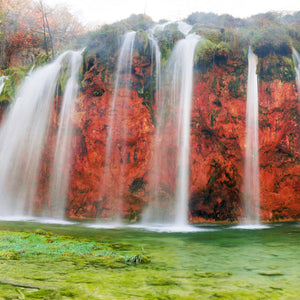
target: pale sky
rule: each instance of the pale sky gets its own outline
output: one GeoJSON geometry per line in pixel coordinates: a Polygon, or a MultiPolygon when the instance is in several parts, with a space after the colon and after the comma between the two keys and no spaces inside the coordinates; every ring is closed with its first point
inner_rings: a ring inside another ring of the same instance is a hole
{"type": "Polygon", "coordinates": [[[213,12],[217,14],[222,14],[226,13],[240,18],[248,17],[252,15],[269,11],[288,11],[286,12],[300,11],[300,0],[237,0],[149,0],[44,0],[48,5],[53,6],[57,4],[65,4],[73,14],[77,15],[84,24],[91,23],[95,24],[112,23],[128,17],[132,14],[141,14],[145,12],[155,21],[162,19],[172,20],[178,20],[183,19],[193,12],[213,12]]]}

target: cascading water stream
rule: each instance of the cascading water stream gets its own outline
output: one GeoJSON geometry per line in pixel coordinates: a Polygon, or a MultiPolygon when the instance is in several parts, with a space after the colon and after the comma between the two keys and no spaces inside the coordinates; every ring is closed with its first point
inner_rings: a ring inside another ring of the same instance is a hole
{"type": "Polygon", "coordinates": [[[175,227],[185,227],[188,223],[189,178],[190,133],[190,121],[193,81],[193,58],[196,47],[201,38],[195,34],[188,34],[191,28],[188,24],[179,24],[179,30],[188,35],[176,44],[169,59],[162,79],[163,87],[162,97],[165,103],[161,102],[158,111],[156,137],[154,153],[155,160],[154,165],[154,171],[150,181],[155,187],[152,191],[154,198],[146,212],[143,221],[144,224],[165,223],[175,227]],[[175,185],[175,203],[173,204],[174,214],[169,213],[170,208],[163,207],[158,190],[161,179],[160,177],[163,170],[170,167],[163,157],[167,157],[164,152],[168,146],[164,143],[171,145],[177,144],[177,171],[177,179],[175,185]],[[173,127],[176,128],[173,139],[177,139],[172,142],[171,137],[163,138],[166,122],[165,118],[166,114],[173,115],[173,127]]]}
{"type": "Polygon", "coordinates": [[[5,85],[5,81],[7,77],[8,76],[0,76],[0,96],[5,85]]]}
{"type": "Polygon", "coordinates": [[[36,194],[38,174],[41,157],[46,135],[48,134],[52,110],[52,105],[61,68],[61,64],[66,54],[65,52],[53,62],[35,71],[24,80],[10,109],[6,114],[0,128],[0,163],[1,167],[0,176],[0,216],[29,216],[33,214],[34,201],[36,194]]]}
{"type": "Polygon", "coordinates": [[[194,34],[189,34],[185,40],[179,42],[177,51],[178,53],[176,59],[178,59],[178,54],[182,52],[181,70],[177,70],[179,71],[178,77],[181,83],[179,103],[180,103],[179,107],[178,124],[179,127],[178,132],[178,147],[179,151],[178,156],[178,179],[176,195],[175,225],[182,226],[188,224],[188,211],[189,189],[189,168],[190,146],[190,131],[191,111],[193,84],[193,59],[196,46],[200,39],[200,37],[194,34]]]}
{"type": "Polygon", "coordinates": [[[79,87],[78,84],[78,75],[82,62],[82,56],[81,51],[76,52],[72,51],[70,53],[69,68],[70,76],[66,84],[60,114],[54,157],[50,182],[49,204],[48,213],[50,216],[62,219],[64,217],[65,207],[67,197],[68,183],[69,185],[70,159],[72,154],[71,143],[73,130],[72,121],[72,115],[74,108],[74,102],[77,96],[79,87]]]}
{"type": "Polygon", "coordinates": [[[155,77],[156,82],[155,89],[156,93],[155,94],[155,102],[156,106],[161,106],[161,84],[162,86],[161,79],[161,54],[157,40],[156,40],[152,34],[149,34],[149,38],[151,42],[151,53],[152,69],[153,67],[153,63],[155,60],[155,73],[156,79],[155,77]]]}
{"type": "MultiPolygon", "coordinates": [[[[296,81],[298,92],[299,97],[298,97],[300,101],[300,56],[298,52],[293,48],[293,57],[295,69],[296,75],[296,81]]],[[[299,107],[300,109],[300,106],[299,107]]]]}
{"type": "MultiPolygon", "coordinates": [[[[149,34],[149,38],[151,42],[151,53],[152,71],[154,67],[154,60],[155,62],[155,101],[154,105],[156,108],[156,112],[162,106],[162,102],[161,91],[162,81],[161,54],[159,46],[157,41],[154,35],[156,29],[157,29],[158,24],[150,30],[149,34]]],[[[155,134],[153,139],[154,149],[153,165],[150,174],[151,182],[150,180],[151,199],[152,202],[156,203],[155,205],[157,208],[157,201],[159,201],[159,188],[158,190],[159,182],[159,174],[158,174],[161,163],[161,157],[159,153],[155,147],[159,144],[160,134],[155,134]]],[[[147,216],[145,216],[144,221],[148,222],[147,216]]],[[[160,25],[159,29],[163,28],[164,25],[160,25]]],[[[149,216],[149,211],[148,214],[144,214],[149,216]]],[[[152,75],[153,77],[153,70],[152,75]]]]}
{"type": "Polygon", "coordinates": [[[244,182],[244,194],[243,198],[244,204],[245,221],[247,225],[260,225],[260,194],[259,171],[259,147],[258,145],[259,141],[258,132],[259,128],[258,119],[258,78],[256,73],[257,63],[257,56],[252,52],[249,46],[248,59],[248,72],[247,95],[246,122],[246,148],[245,159],[244,182]]]}
{"type": "Polygon", "coordinates": [[[125,34],[120,51],[117,67],[114,90],[110,111],[110,117],[109,122],[107,143],[106,148],[104,173],[102,179],[100,194],[100,198],[108,197],[108,194],[114,192],[113,199],[109,199],[111,203],[114,202],[114,204],[118,209],[118,211],[113,212],[115,221],[120,222],[120,209],[122,205],[122,199],[124,190],[124,186],[122,183],[122,178],[124,178],[126,167],[126,158],[125,160],[127,146],[126,145],[126,139],[128,131],[126,124],[122,128],[122,120],[127,119],[127,111],[122,102],[124,96],[129,96],[126,98],[130,98],[131,84],[132,64],[134,44],[136,32],[132,31],[125,34]],[[112,174],[112,169],[110,165],[112,157],[112,144],[115,138],[119,140],[121,144],[116,145],[119,149],[121,153],[121,162],[117,174],[112,174]],[[111,185],[116,176],[119,178],[119,187],[117,191],[112,191],[111,185]],[[120,97],[119,93],[121,88],[126,86],[124,94],[127,94],[120,97]],[[115,112],[117,106],[121,106],[122,110],[117,115],[115,112]],[[116,137],[115,131],[118,127],[118,132],[116,137]]]}

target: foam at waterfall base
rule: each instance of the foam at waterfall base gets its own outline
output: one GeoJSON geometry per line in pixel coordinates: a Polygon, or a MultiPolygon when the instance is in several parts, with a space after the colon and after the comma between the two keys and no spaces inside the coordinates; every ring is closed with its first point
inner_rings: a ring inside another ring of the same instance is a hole
{"type": "Polygon", "coordinates": [[[84,227],[98,229],[110,229],[121,228],[125,226],[120,222],[107,222],[109,223],[101,222],[96,222],[94,223],[88,223],[83,225],[84,227]]]}
{"type": "Polygon", "coordinates": [[[15,216],[0,217],[0,221],[17,222],[34,222],[44,224],[48,224],[67,225],[73,225],[77,223],[75,222],[74,222],[62,219],[54,218],[39,217],[29,216],[24,216],[20,215],[20,216],[17,215],[15,216]]]}
{"type": "Polygon", "coordinates": [[[132,225],[128,225],[128,227],[135,228],[145,229],[145,230],[157,232],[178,233],[202,232],[212,231],[216,231],[216,229],[206,228],[189,225],[184,225],[164,224],[136,224],[132,225]]]}
{"type": "Polygon", "coordinates": [[[244,223],[246,224],[240,224],[236,226],[231,227],[231,229],[235,229],[250,230],[258,230],[271,228],[270,226],[262,224],[250,224],[244,223]]]}
{"type": "Polygon", "coordinates": [[[162,224],[123,224],[120,222],[114,222],[108,223],[102,222],[97,222],[95,223],[87,223],[83,225],[84,227],[98,229],[107,229],[128,228],[143,229],[148,231],[172,233],[172,232],[177,233],[201,232],[214,231],[216,231],[216,229],[206,228],[189,225],[184,225],[162,224]]]}
{"type": "Polygon", "coordinates": [[[34,219],[34,217],[30,216],[14,215],[16,216],[8,216],[4,217],[0,216],[0,221],[17,222],[26,222],[33,221],[34,219]]]}
{"type": "Polygon", "coordinates": [[[39,218],[34,218],[33,221],[34,222],[45,224],[49,224],[62,225],[73,225],[77,223],[75,222],[74,222],[62,219],[56,218],[51,218],[37,217],[39,218]]]}

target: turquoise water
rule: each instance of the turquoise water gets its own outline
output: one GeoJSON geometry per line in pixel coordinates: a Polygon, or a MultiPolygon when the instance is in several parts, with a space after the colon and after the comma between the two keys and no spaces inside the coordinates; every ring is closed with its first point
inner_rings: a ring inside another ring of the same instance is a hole
{"type": "MultiPolygon", "coordinates": [[[[150,257],[151,261],[149,264],[127,267],[123,269],[104,269],[94,270],[90,273],[93,279],[86,277],[85,289],[96,299],[300,299],[300,223],[289,223],[269,225],[269,228],[254,230],[238,229],[234,226],[224,225],[202,225],[201,228],[208,231],[177,233],[155,232],[137,228],[124,228],[102,229],[87,228],[81,225],[54,225],[20,222],[0,222],[0,230],[31,231],[40,228],[59,234],[67,235],[114,244],[119,248],[131,251],[139,251],[150,257]],[[98,281],[102,281],[101,290],[94,293],[98,281]]],[[[64,279],[56,279],[62,284],[77,285],[74,274],[64,283],[64,279]]]]}

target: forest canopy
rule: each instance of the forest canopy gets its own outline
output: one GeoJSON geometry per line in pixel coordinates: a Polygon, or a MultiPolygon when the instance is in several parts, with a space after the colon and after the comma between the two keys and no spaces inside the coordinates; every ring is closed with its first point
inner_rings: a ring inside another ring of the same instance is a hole
{"type": "Polygon", "coordinates": [[[83,32],[83,27],[73,14],[71,14],[66,7],[61,6],[54,8],[50,8],[41,0],[37,1],[29,0],[1,0],[0,13],[0,67],[3,68],[11,63],[10,60],[16,52],[25,51],[30,49],[34,56],[39,52],[44,52],[53,55],[55,52],[64,48],[71,43],[77,36],[83,32]]]}

